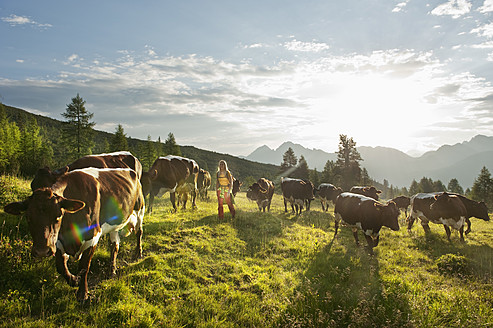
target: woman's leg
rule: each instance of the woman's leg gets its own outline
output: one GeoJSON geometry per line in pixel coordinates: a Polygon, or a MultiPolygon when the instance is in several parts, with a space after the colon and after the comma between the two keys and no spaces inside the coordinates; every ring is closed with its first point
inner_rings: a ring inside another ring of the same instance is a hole
{"type": "Polygon", "coordinates": [[[223,198],[221,194],[221,190],[217,190],[218,206],[218,217],[221,219],[225,218],[224,217],[223,202],[223,198]]]}
{"type": "Polygon", "coordinates": [[[225,200],[228,206],[230,212],[233,218],[235,217],[235,210],[234,206],[232,202],[232,199],[231,194],[226,192],[224,195],[225,196],[225,200]]]}

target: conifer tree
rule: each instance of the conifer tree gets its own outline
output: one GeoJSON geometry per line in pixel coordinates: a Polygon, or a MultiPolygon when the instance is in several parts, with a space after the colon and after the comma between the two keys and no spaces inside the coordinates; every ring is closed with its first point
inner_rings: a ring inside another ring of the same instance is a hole
{"type": "Polygon", "coordinates": [[[150,135],[148,135],[147,140],[140,152],[140,160],[144,170],[147,171],[152,165],[157,158],[158,157],[156,151],[155,147],[150,135]]]}
{"type": "Polygon", "coordinates": [[[93,127],[96,123],[91,121],[94,114],[87,111],[85,107],[85,101],[77,93],[77,96],[73,98],[71,103],[67,105],[66,112],[62,113],[62,115],[66,120],[67,125],[63,131],[64,137],[69,155],[69,156],[78,158],[82,156],[90,153],[94,144],[93,139],[93,127]]]}
{"type": "Polygon", "coordinates": [[[122,125],[118,123],[115,133],[112,138],[110,147],[110,151],[114,152],[119,151],[123,151],[128,150],[128,144],[126,134],[124,133],[124,129],[122,125]]]}
{"type": "Polygon", "coordinates": [[[40,135],[40,128],[37,123],[37,121],[34,117],[30,117],[25,123],[21,131],[20,144],[20,153],[19,157],[21,165],[20,166],[21,173],[25,175],[33,175],[39,167],[51,166],[53,155],[53,150],[49,144],[40,135]]]}
{"type": "Polygon", "coordinates": [[[295,175],[298,179],[308,180],[309,178],[309,170],[308,165],[303,155],[301,155],[295,175]]]}
{"type": "Polygon", "coordinates": [[[170,132],[167,139],[166,139],[164,143],[163,150],[166,155],[174,155],[181,156],[181,150],[179,146],[176,142],[174,135],[170,132]]]}
{"type": "Polygon", "coordinates": [[[20,165],[18,158],[20,151],[20,131],[17,125],[13,122],[9,122],[6,115],[4,107],[2,103],[0,103],[0,173],[5,174],[5,173],[14,174],[18,173],[20,165]]]}
{"type": "Polygon", "coordinates": [[[361,155],[359,153],[356,148],[356,143],[353,139],[341,134],[340,137],[339,147],[337,153],[336,169],[341,176],[342,180],[342,188],[345,190],[349,190],[353,186],[358,184],[360,180],[361,176],[361,170],[359,162],[362,161],[361,155]]]}
{"type": "Polygon", "coordinates": [[[298,162],[298,160],[292,148],[290,146],[283,155],[283,161],[281,164],[281,173],[282,175],[294,177],[293,174],[295,169],[298,162]]]}
{"type": "Polygon", "coordinates": [[[447,186],[447,190],[450,192],[459,194],[463,195],[464,194],[464,190],[463,189],[456,178],[454,178],[450,180],[447,186]]]}
{"type": "Polygon", "coordinates": [[[470,194],[471,198],[477,201],[482,201],[486,202],[489,207],[493,206],[493,180],[489,171],[484,165],[478,177],[475,180],[471,189],[470,194]]]}

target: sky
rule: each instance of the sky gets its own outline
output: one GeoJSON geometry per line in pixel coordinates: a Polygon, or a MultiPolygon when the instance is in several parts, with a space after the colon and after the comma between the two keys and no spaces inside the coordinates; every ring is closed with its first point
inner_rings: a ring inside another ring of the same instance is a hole
{"type": "Polygon", "coordinates": [[[352,137],[358,146],[392,147],[416,156],[444,145],[466,141],[478,134],[493,136],[493,0],[439,0],[435,1],[393,0],[222,1],[110,0],[104,1],[0,0],[0,99],[2,103],[60,120],[72,98],[79,94],[86,102],[86,109],[94,115],[95,129],[114,133],[118,124],[122,125],[127,136],[140,139],[165,140],[171,132],[179,144],[235,155],[247,155],[262,145],[275,149],[286,140],[311,148],[336,152],[341,134],[352,137]]]}

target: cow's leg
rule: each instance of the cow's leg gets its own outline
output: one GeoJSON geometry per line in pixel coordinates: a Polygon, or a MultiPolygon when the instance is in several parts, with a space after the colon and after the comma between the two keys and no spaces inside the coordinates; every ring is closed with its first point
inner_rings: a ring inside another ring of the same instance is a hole
{"type": "Polygon", "coordinates": [[[287,213],[287,202],[286,198],[283,198],[284,201],[285,213],[287,213]]]}
{"type": "Polygon", "coordinates": [[[335,227],[334,238],[335,238],[338,232],[339,225],[340,219],[339,217],[338,219],[338,214],[336,214],[335,217],[335,227]]]}
{"type": "Polygon", "coordinates": [[[461,226],[459,230],[460,236],[460,241],[463,242],[465,241],[464,236],[464,226],[461,226]]]}
{"type": "Polygon", "coordinates": [[[188,192],[187,192],[183,194],[183,200],[182,198],[183,203],[183,207],[181,208],[186,209],[186,204],[188,200],[188,192]]]}
{"type": "Polygon", "coordinates": [[[374,238],[374,243],[373,247],[377,247],[379,243],[379,234],[376,238],[375,240],[374,238]]]}
{"type": "Polygon", "coordinates": [[[451,232],[450,228],[446,225],[444,225],[444,227],[447,237],[448,240],[451,241],[451,232]]]}
{"type": "Polygon", "coordinates": [[[173,212],[176,212],[177,211],[176,200],[176,193],[174,192],[170,192],[170,200],[172,204],[173,208],[173,212]]]}
{"type": "Polygon", "coordinates": [[[192,208],[196,208],[196,201],[198,190],[195,186],[192,190],[191,194],[192,198],[192,208]]]}
{"type": "Polygon", "coordinates": [[[374,255],[373,248],[377,246],[378,242],[375,243],[372,238],[372,237],[365,234],[365,236],[368,246],[369,253],[372,255],[374,255]]]}
{"type": "Polygon", "coordinates": [[[67,263],[69,259],[69,255],[62,253],[62,251],[58,249],[57,250],[55,256],[55,257],[57,272],[62,275],[62,277],[66,280],[69,285],[73,287],[77,286],[79,281],[78,277],[70,273],[69,269],[68,268],[67,263]]]}
{"type": "Polygon", "coordinates": [[[109,272],[111,277],[117,276],[116,275],[116,260],[119,249],[120,238],[119,237],[118,231],[113,231],[109,233],[110,241],[109,239],[110,245],[110,268],[109,272]]]}
{"type": "Polygon", "coordinates": [[[323,211],[326,211],[324,205],[324,201],[321,200],[321,206],[323,211]]]}
{"type": "Polygon", "coordinates": [[[406,218],[406,222],[408,223],[408,227],[407,228],[408,232],[410,232],[414,223],[415,219],[412,215],[412,212],[410,216],[406,218]]]}
{"type": "Polygon", "coordinates": [[[77,292],[77,299],[81,301],[86,300],[88,296],[87,294],[88,292],[87,276],[88,274],[92,258],[95,250],[95,246],[91,246],[83,252],[82,256],[79,263],[79,275],[80,277],[79,288],[77,292]]]}
{"type": "Polygon", "coordinates": [[[356,245],[359,246],[358,232],[358,228],[352,228],[353,235],[355,239],[356,245]]]}
{"type": "Polygon", "coordinates": [[[431,233],[431,230],[429,226],[428,221],[425,221],[421,220],[421,224],[426,234],[427,233],[431,233]]]}
{"type": "Polygon", "coordinates": [[[471,231],[471,223],[470,218],[466,218],[467,229],[466,229],[465,233],[466,235],[470,233],[471,231]]]}
{"type": "Polygon", "coordinates": [[[148,214],[152,213],[153,203],[155,195],[154,194],[152,189],[149,195],[148,214]]]}

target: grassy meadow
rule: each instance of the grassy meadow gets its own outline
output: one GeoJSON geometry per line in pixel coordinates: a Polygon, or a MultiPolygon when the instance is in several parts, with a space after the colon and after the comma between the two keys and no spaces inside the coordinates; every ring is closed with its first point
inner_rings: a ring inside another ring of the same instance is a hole
{"type": "MultiPolygon", "coordinates": [[[[448,242],[443,227],[431,224],[432,232],[428,237],[418,223],[409,235],[404,224],[404,213],[400,217],[401,229],[398,233],[384,227],[374,256],[369,256],[365,248],[356,246],[350,229],[343,226],[335,240],[332,209],[323,214],[319,201],[312,202],[312,210],[299,216],[285,214],[281,196],[275,194],[270,213],[259,213],[255,203],[249,201],[242,191],[236,197],[237,218],[232,219],[225,205],[225,220],[218,220],[215,197],[208,201],[197,201],[197,210],[185,209],[172,214],[169,193],[156,200],[153,214],[145,217],[143,242],[144,258],[136,261],[131,258],[136,241],[133,235],[122,239],[116,278],[108,279],[109,254],[107,237],[101,240],[93,260],[89,276],[90,300],[81,304],[75,298],[76,288],[69,287],[56,271],[53,259],[37,260],[30,257],[30,237],[25,220],[2,213],[5,203],[26,194],[30,183],[3,177],[1,189],[11,186],[8,193],[1,195],[0,227],[0,327],[493,327],[493,223],[472,218],[472,231],[463,243],[459,242],[458,232],[453,233],[452,242],[448,242]]],[[[77,265],[71,262],[72,271],[76,271],[77,265]]]]}

